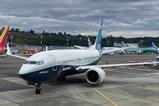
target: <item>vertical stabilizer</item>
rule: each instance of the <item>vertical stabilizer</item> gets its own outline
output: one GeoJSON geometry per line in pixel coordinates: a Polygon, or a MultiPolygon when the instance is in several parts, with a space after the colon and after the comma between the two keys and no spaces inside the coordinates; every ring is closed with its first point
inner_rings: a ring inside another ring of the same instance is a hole
{"type": "Polygon", "coordinates": [[[149,47],[157,48],[157,47],[154,42],[151,42],[151,46],[149,47]]]}
{"type": "Polygon", "coordinates": [[[96,50],[101,51],[101,47],[102,35],[102,30],[103,24],[103,20],[102,18],[99,30],[97,35],[96,38],[94,45],[93,44],[92,49],[98,49],[96,50]]]}
{"type": "Polygon", "coordinates": [[[6,44],[9,32],[9,26],[7,24],[4,28],[0,37],[0,47],[4,47],[6,44]]]}

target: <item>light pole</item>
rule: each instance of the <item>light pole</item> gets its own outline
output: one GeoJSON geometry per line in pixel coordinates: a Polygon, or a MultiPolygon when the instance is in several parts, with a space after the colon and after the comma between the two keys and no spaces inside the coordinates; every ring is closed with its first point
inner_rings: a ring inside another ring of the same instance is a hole
{"type": "Polygon", "coordinates": [[[68,45],[69,39],[67,37],[66,42],[67,40],[67,47],[68,45]]]}
{"type": "Polygon", "coordinates": [[[43,35],[40,35],[40,38],[41,42],[40,40],[41,47],[42,52],[43,50],[43,35]]]}

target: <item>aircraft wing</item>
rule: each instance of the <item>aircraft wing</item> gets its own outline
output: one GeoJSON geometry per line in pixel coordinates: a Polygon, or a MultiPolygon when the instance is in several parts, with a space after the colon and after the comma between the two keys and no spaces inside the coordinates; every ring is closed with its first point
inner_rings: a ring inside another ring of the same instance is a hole
{"type": "Polygon", "coordinates": [[[113,52],[123,50],[130,48],[128,47],[124,47],[120,48],[117,48],[105,49],[102,50],[102,54],[110,53],[113,52]]]}
{"type": "Polygon", "coordinates": [[[113,64],[99,65],[95,65],[81,66],[77,67],[77,70],[82,70],[89,69],[95,67],[103,68],[114,67],[128,66],[144,65],[149,64],[154,64],[159,63],[159,62],[155,61],[151,62],[147,62],[133,63],[129,63],[117,64],[113,64]]]}
{"type": "Polygon", "coordinates": [[[13,55],[10,50],[8,43],[7,45],[7,55],[13,57],[18,58],[24,60],[28,59],[29,58],[25,57],[17,55],[13,55]]]}

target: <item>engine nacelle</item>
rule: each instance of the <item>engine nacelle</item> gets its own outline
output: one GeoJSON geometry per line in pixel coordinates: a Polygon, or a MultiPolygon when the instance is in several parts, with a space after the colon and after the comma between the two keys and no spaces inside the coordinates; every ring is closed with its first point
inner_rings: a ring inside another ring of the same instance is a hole
{"type": "Polygon", "coordinates": [[[96,67],[93,67],[91,68],[87,71],[85,75],[86,79],[86,81],[90,84],[94,85],[102,83],[106,75],[104,70],[100,68],[96,67]]]}

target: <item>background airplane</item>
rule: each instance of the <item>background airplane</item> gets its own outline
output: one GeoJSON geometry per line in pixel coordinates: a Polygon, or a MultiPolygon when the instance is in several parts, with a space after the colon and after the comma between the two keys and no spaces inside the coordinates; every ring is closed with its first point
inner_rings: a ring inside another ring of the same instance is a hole
{"type": "Polygon", "coordinates": [[[144,48],[138,47],[133,47],[133,46],[131,47],[129,46],[130,47],[124,50],[128,53],[135,53],[139,54],[148,53],[158,53],[159,48],[158,50],[153,42],[153,45],[149,47],[142,47],[144,48]],[[153,47],[154,46],[156,47],[153,47]]]}
{"type": "MultiPolygon", "coordinates": [[[[125,49],[130,48],[126,46],[122,46],[124,47],[102,47],[102,50],[107,51],[113,51],[117,52],[121,54],[126,54],[125,49]]],[[[82,49],[90,49],[93,45],[89,38],[88,39],[88,47],[82,46],[74,45],[75,48],[82,49]]],[[[109,54],[114,54],[114,52],[108,52],[110,53],[106,53],[109,54]]]]}
{"type": "Polygon", "coordinates": [[[157,53],[159,53],[159,49],[155,44],[154,42],[151,42],[151,47],[157,49],[157,53]]]}
{"type": "Polygon", "coordinates": [[[7,40],[9,32],[9,26],[7,24],[4,28],[0,37],[0,54],[1,56],[5,54],[5,47],[7,40]]]}
{"type": "MultiPolygon", "coordinates": [[[[124,46],[120,47],[104,47],[101,49],[106,50],[120,49],[117,51],[115,51],[116,53],[121,54],[127,54],[125,50],[125,49],[129,48],[122,40],[122,45],[124,46]]],[[[110,54],[111,55],[115,53],[113,52],[112,52],[108,54],[110,54]]]]}
{"type": "Polygon", "coordinates": [[[35,93],[40,95],[41,89],[40,87],[42,83],[43,82],[51,78],[52,79],[65,79],[66,76],[82,73],[85,73],[85,77],[86,81],[90,84],[95,85],[102,83],[105,77],[105,72],[106,71],[101,68],[114,67],[121,66],[140,65],[156,63],[157,62],[148,62],[136,63],[116,64],[96,65],[97,63],[101,58],[102,54],[108,53],[111,52],[116,51],[115,49],[111,50],[102,50],[101,47],[102,33],[103,19],[101,22],[101,26],[98,32],[94,45],[89,48],[90,49],[72,49],[56,50],[52,50],[44,51],[34,54],[28,58],[11,54],[8,44],[7,47],[7,55],[18,58],[26,60],[26,61],[22,66],[19,72],[19,75],[30,84],[32,84],[36,86],[35,93]]]}
{"type": "Polygon", "coordinates": [[[154,48],[159,48],[155,45],[154,41],[153,43],[152,41],[150,46],[154,48]]]}

